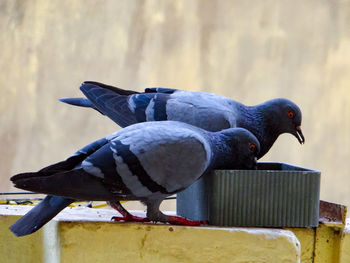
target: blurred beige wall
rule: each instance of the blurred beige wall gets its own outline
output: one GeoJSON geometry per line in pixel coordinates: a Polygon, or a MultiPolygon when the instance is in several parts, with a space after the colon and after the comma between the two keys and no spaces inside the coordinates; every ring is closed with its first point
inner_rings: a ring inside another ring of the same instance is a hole
{"type": "Polygon", "coordinates": [[[289,135],[282,135],[263,160],[286,162],[322,170],[321,198],[350,205],[350,1],[299,0],[295,1],[216,1],[208,0],[86,1],[4,0],[0,2],[0,114],[0,191],[15,190],[8,181],[11,175],[20,172],[37,170],[51,163],[64,159],[80,147],[119,128],[108,119],[91,110],[70,107],[57,101],[59,97],[80,96],[79,85],[83,80],[94,80],[116,85],[122,88],[140,90],[149,86],[209,91],[224,95],[249,105],[256,104],[275,97],[285,97],[294,101],[301,107],[303,114],[303,129],[307,143],[301,147],[295,138],[289,135]]]}

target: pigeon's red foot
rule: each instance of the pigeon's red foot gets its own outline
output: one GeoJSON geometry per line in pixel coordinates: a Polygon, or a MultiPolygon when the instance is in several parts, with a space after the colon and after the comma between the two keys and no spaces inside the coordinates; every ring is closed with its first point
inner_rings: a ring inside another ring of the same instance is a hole
{"type": "Polygon", "coordinates": [[[122,207],[119,201],[112,201],[108,202],[111,207],[116,210],[122,215],[121,217],[117,216],[113,217],[112,218],[111,220],[115,221],[134,222],[150,222],[150,219],[141,217],[135,216],[129,213],[126,209],[122,207]]]}
{"type": "Polygon", "coordinates": [[[110,220],[116,221],[133,222],[150,222],[150,221],[147,217],[145,218],[140,217],[131,215],[132,214],[128,214],[128,215],[120,217],[116,216],[111,218],[113,219],[110,220]]]}
{"type": "Polygon", "coordinates": [[[183,217],[177,216],[168,216],[168,223],[175,225],[195,226],[198,226],[202,224],[207,224],[209,223],[205,220],[201,221],[195,220],[190,220],[183,217]]]}

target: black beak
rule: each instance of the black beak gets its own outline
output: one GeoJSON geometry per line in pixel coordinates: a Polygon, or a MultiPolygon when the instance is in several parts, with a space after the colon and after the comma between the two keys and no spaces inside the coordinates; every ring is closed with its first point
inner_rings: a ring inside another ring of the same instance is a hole
{"type": "Polygon", "coordinates": [[[305,143],[305,139],[300,126],[296,126],[294,135],[298,140],[300,144],[304,144],[305,143]]]}
{"type": "Polygon", "coordinates": [[[251,169],[256,170],[257,170],[257,157],[254,157],[254,161],[253,168],[251,169]]]}
{"type": "Polygon", "coordinates": [[[250,167],[250,169],[255,170],[259,169],[258,168],[258,158],[256,157],[254,157],[253,165],[250,167]]]}

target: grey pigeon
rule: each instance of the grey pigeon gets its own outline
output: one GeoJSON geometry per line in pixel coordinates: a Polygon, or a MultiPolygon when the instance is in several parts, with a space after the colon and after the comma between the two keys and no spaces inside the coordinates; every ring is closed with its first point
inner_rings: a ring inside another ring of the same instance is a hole
{"type": "Polygon", "coordinates": [[[254,134],[260,142],[261,148],[258,158],[260,158],[266,154],[272,146],[280,134],[287,133],[293,134],[302,145],[305,141],[301,128],[302,115],[298,106],[290,100],[281,98],[273,99],[254,106],[246,106],[241,103],[225,97],[209,93],[160,88],[148,88],[142,93],[134,91],[121,89],[97,82],[87,81],[82,84],[80,88],[87,98],[64,98],[60,101],[73,105],[93,108],[107,116],[122,127],[141,122],[169,120],[180,121],[196,126],[209,131],[217,131],[228,128],[239,127],[245,128],[254,134]]]}
{"type": "Polygon", "coordinates": [[[18,236],[27,235],[36,231],[72,202],[76,200],[100,200],[107,201],[124,216],[115,220],[153,221],[166,222],[173,224],[198,225],[200,221],[191,221],[181,217],[164,215],[159,209],[159,205],[165,198],[186,188],[206,173],[213,169],[251,169],[255,168],[260,145],[255,136],[244,128],[232,128],[216,132],[210,132],[182,122],[172,121],[163,121],[159,122],[147,122],[136,124],[120,130],[109,136],[96,141],[86,146],[64,161],[51,165],[36,172],[20,174],[10,177],[16,188],[42,193],[50,195],[10,227],[11,231],[18,236]],[[139,200],[147,206],[147,218],[138,218],[130,214],[120,204],[119,200],[139,200]]]}

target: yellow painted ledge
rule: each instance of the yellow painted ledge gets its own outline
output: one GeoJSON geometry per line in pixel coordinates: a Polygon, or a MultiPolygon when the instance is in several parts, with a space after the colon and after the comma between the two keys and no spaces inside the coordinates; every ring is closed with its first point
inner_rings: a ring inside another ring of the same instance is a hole
{"type": "Polygon", "coordinates": [[[23,263],[39,262],[43,262],[44,249],[43,248],[43,239],[42,230],[36,233],[22,238],[17,238],[9,231],[8,227],[16,221],[20,217],[16,216],[9,216],[0,214],[0,263],[14,262],[23,263]]]}
{"type": "Polygon", "coordinates": [[[16,211],[12,208],[7,208],[5,213],[5,206],[0,206],[1,221],[0,232],[0,262],[125,262],[210,262],[220,263],[231,262],[282,262],[286,263],[300,262],[300,244],[297,238],[291,231],[278,229],[194,227],[173,226],[160,224],[116,223],[106,222],[117,212],[107,209],[73,208],[66,208],[55,220],[33,235],[19,238],[12,235],[8,228],[18,217],[12,214],[23,214],[30,208],[17,206],[16,211]],[[90,220],[86,222],[77,221],[71,222],[64,221],[68,218],[72,220],[90,220]]]}
{"type": "Polygon", "coordinates": [[[301,245],[301,262],[304,263],[314,263],[314,258],[315,238],[315,229],[313,228],[286,228],[286,229],[291,231],[295,234],[299,241],[301,245]]]}
{"type": "Polygon", "coordinates": [[[68,262],[73,258],[79,262],[95,262],[102,257],[107,261],[120,260],[120,262],[219,262],[298,262],[300,251],[299,241],[290,231],[270,229],[218,228],[188,227],[161,225],[133,224],[87,223],[61,223],[60,227],[62,252],[61,251],[62,262],[68,262]],[[84,250],[90,253],[78,253],[84,250]]]}
{"type": "Polygon", "coordinates": [[[346,221],[346,225],[341,237],[340,251],[340,255],[339,262],[342,263],[350,263],[350,219],[349,217],[346,221]]]}

